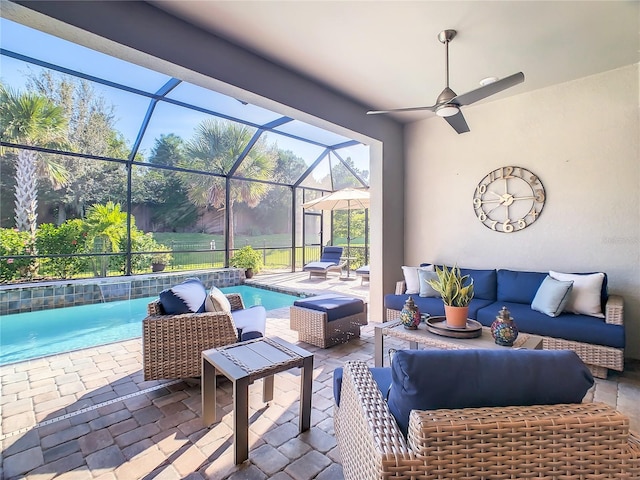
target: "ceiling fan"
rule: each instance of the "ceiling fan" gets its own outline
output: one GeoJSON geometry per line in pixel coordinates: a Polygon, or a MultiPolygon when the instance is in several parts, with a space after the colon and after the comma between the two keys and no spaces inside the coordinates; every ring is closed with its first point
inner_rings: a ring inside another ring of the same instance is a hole
{"type": "Polygon", "coordinates": [[[384,110],[368,111],[367,114],[382,114],[396,112],[404,112],[426,110],[434,112],[439,116],[444,118],[456,131],[459,134],[470,131],[462,113],[460,107],[471,104],[506,89],[516,85],[524,81],[524,74],[520,72],[499,80],[491,81],[485,83],[479,88],[468,92],[458,96],[449,86],[449,67],[448,44],[456,35],[458,31],[449,29],[439,33],[438,38],[440,42],[445,44],[446,74],[446,86],[436,99],[436,103],[432,106],[410,107],[388,110],[384,110]]]}

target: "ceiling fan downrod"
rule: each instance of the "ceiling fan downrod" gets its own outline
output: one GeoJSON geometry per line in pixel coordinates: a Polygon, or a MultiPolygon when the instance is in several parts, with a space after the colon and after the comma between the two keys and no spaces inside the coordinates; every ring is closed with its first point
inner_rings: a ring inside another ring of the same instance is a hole
{"type": "Polygon", "coordinates": [[[437,98],[436,105],[442,105],[437,108],[435,113],[439,116],[444,117],[455,115],[459,112],[459,108],[455,105],[448,105],[449,101],[456,97],[456,93],[449,87],[449,63],[448,46],[450,41],[456,36],[457,32],[456,30],[448,29],[450,30],[445,30],[439,33],[438,40],[445,45],[445,88],[437,98]]]}

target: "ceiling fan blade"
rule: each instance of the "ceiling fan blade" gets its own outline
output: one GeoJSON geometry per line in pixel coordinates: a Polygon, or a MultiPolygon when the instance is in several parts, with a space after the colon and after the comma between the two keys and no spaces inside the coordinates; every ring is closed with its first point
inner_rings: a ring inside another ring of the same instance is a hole
{"type": "Polygon", "coordinates": [[[458,113],[452,116],[443,117],[454,129],[459,134],[469,132],[470,130],[463,115],[460,110],[458,113]]]}
{"type": "Polygon", "coordinates": [[[524,75],[521,71],[517,73],[497,81],[468,92],[457,96],[450,101],[450,102],[460,106],[471,104],[511,87],[523,82],[524,80],[524,75]]]}
{"type": "Polygon", "coordinates": [[[415,107],[409,107],[387,110],[373,110],[365,112],[369,115],[378,114],[382,114],[400,112],[421,111],[426,110],[435,111],[436,105],[431,106],[415,107]]]}

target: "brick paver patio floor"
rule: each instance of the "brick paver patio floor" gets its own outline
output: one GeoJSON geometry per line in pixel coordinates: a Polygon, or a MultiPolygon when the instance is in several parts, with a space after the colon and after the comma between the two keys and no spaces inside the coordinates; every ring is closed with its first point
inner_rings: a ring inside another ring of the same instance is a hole
{"type": "MultiPolygon", "coordinates": [[[[138,479],[342,479],[343,475],[333,429],[332,372],[346,360],[357,359],[373,364],[373,328],[371,324],[363,328],[363,338],[325,350],[301,343],[302,347],[314,352],[314,390],[310,431],[298,435],[299,369],[276,374],[274,400],[267,405],[261,403],[261,380],[250,387],[249,461],[237,467],[233,462],[232,441],[231,384],[225,381],[217,394],[225,412],[221,421],[210,428],[204,428],[201,421],[200,384],[184,381],[144,381],[142,377],[141,340],[136,339],[1,367],[1,413],[2,463],[0,478],[133,480],[138,479]]],[[[607,380],[598,380],[585,399],[607,402],[630,416],[632,429],[640,432],[640,367],[634,362],[623,375],[611,374],[607,380]]],[[[269,311],[267,334],[297,343],[296,333],[288,329],[288,308],[269,311]]]]}

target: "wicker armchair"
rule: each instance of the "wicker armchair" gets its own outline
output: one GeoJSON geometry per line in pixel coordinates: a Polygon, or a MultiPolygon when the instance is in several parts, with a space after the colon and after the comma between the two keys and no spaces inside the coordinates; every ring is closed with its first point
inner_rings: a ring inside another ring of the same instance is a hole
{"type": "Polygon", "coordinates": [[[534,478],[538,479],[597,478],[640,479],[640,440],[629,432],[629,418],[609,406],[599,403],[458,409],[454,410],[411,411],[407,440],[401,433],[366,364],[358,361],[345,363],[342,383],[340,407],[335,406],[334,425],[346,480],[393,479],[479,479],[534,478]]]}
{"type": "MultiPolygon", "coordinates": [[[[219,312],[194,313],[175,315],[165,315],[159,300],[148,303],[148,315],[143,321],[143,367],[145,380],[199,377],[201,373],[201,353],[205,350],[238,342],[238,334],[231,314],[219,312]]],[[[226,294],[233,310],[245,309],[241,294],[226,294]]]]}

